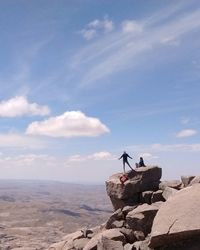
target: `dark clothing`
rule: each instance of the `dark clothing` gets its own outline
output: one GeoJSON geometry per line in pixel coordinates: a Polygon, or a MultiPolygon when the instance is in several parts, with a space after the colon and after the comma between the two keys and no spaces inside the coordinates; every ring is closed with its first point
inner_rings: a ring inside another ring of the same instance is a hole
{"type": "Polygon", "coordinates": [[[145,165],[143,159],[141,158],[139,162],[139,167],[145,167],[145,165]]]}
{"type": "Polygon", "coordinates": [[[140,159],[139,163],[136,163],[136,168],[142,167],[146,167],[146,164],[145,166],[144,161],[142,157],[140,157],[140,159]]]}
{"type": "Polygon", "coordinates": [[[127,153],[123,153],[119,159],[123,158],[123,162],[128,162],[128,158],[132,159],[132,157],[130,157],[127,153]]]}
{"type": "Polygon", "coordinates": [[[132,159],[132,157],[130,157],[127,153],[123,153],[119,159],[121,159],[122,157],[123,161],[123,169],[125,174],[125,163],[133,170],[128,161],[128,158],[132,159]]]}

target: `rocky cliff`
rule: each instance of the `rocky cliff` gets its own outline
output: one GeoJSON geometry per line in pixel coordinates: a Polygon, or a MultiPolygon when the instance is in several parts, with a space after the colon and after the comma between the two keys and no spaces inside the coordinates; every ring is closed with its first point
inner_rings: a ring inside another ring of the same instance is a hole
{"type": "Polygon", "coordinates": [[[47,250],[142,250],[148,250],[152,249],[157,250],[195,250],[200,249],[200,180],[200,176],[182,176],[180,181],[167,181],[161,182],[162,169],[156,166],[151,167],[143,167],[128,173],[128,180],[121,184],[120,178],[123,174],[116,174],[110,177],[106,182],[106,189],[112,203],[114,209],[113,213],[107,221],[101,225],[94,228],[85,228],[72,234],[68,235],[61,241],[50,246],[47,250]]]}

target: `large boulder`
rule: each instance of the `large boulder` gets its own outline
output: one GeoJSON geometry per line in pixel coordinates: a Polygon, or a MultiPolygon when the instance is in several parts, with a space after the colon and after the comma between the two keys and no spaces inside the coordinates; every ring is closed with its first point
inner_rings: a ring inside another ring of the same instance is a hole
{"type": "Polygon", "coordinates": [[[160,180],[162,173],[162,169],[156,166],[152,166],[154,167],[142,167],[128,173],[128,178],[129,178],[123,185],[120,181],[120,177],[122,176],[122,173],[115,174],[110,177],[106,183],[106,187],[107,193],[110,198],[113,205],[114,209],[119,209],[117,208],[123,207],[127,205],[133,205],[139,203],[140,199],[140,193],[146,191],[151,190],[156,191],[158,188],[160,180]]]}
{"type": "MultiPolygon", "coordinates": [[[[198,239],[200,235],[200,184],[197,184],[190,187],[185,188],[179,191],[169,198],[166,202],[162,204],[154,220],[151,233],[150,247],[157,249],[162,249],[162,246],[169,246],[168,250],[169,249],[184,249],[180,248],[171,247],[171,244],[181,244],[182,241],[193,242],[192,244],[196,244],[194,240],[190,241],[191,239],[196,237],[198,239]]],[[[193,249],[191,245],[188,249],[193,249]]]]}

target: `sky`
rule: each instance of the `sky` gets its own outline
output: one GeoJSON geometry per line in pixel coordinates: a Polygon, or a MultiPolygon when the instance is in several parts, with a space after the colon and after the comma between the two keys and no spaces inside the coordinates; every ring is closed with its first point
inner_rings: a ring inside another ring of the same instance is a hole
{"type": "Polygon", "coordinates": [[[40,0],[0,0],[0,157],[1,179],[19,179],[52,180],[79,183],[104,183],[109,176],[122,170],[122,162],[118,160],[124,150],[132,157],[130,163],[133,167],[142,155],[146,165],[156,165],[162,167],[164,179],[179,179],[181,175],[198,175],[200,171],[200,6],[199,0],[148,0],[40,0]]]}

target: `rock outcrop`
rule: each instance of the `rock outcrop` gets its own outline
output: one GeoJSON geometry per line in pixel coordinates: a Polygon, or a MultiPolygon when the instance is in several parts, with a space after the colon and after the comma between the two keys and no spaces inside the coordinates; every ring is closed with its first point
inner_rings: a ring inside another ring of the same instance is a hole
{"type": "Polygon", "coordinates": [[[119,178],[122,174],[117,174],[110,177],[106,184],[107,192],[113,205],[115,211],[105,223],[98,227],[89,229],[80,230],[72,234],[68,235],[60,242],[52,245],[48,250],[190,250],[196,250],[200,249],[200,182],[200,177],[188,176],[181,177],[182,181],[164,181],[160,182],[161,174],[161,168],[157,167],[143,167],[133,172],[128,173],[129,179],[122,185],[119,178]]]}
{"type": "Polygon", "coordinates": [[[142,192],[149,191],[157,191],[158,189],[162,172],[161,168],[160,168],[156,166],[154,167],[142,167],[128,173],[128,178],[129,178],[123,185],[120,181],[120,177],[123,173],[116,174],[110,177],[108,181],[106,181],[106,187],[107,193],[110,198],[114,208],[115,209],[121,208],[128,205],[137,205],[141,203],[142,192]]]}

